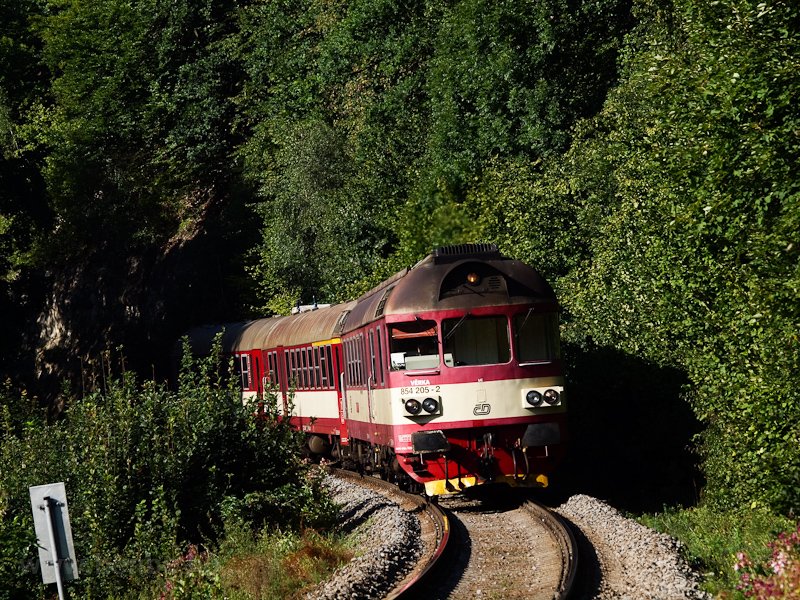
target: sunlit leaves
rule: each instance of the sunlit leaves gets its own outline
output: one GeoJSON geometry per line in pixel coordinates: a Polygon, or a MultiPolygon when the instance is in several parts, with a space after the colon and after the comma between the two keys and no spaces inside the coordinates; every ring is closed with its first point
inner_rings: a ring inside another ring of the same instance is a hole
{"type": "Polygon", "coordinates": [[[578,214],[593,215],[597,224],[593,232],[586,218],[578,217],[590,235],[590,259],[562,282],[567,305],[597,341],[685,368],[693,382],[692,406],[708,426],[703,445],[709,499],[732,507],[754,498],[763,504],[786,511],[800,500],[782,465],[798,463],[798,446],[784,443],[800,426],[797,397],[800,350],[797,339],[800,298],[797,293],[798,250],[791,240],[798,236],[798,185],[795,173],[800,151],[797,134],[798,112],[788,101],[800,88],[797,35],[786,35],[798,18],[797,8],[785,3],[723,2],[711,3],[677,2],[674,11],[644,22],[630,40],[638,44],[626,54],[625,77],[609,97],[600,116],[566,155],[573,189],[583,196],[602,192],[596,200],[584,201],[578,214]],[[597,186],[596,167],[605,173],[605,182],[597,186]]]}

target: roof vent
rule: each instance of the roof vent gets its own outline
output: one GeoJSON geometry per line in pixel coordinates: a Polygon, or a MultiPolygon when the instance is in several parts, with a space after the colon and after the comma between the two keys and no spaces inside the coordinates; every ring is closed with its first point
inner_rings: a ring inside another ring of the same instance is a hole
{"type": "Polygon", "coordinates": [[[347,318],[351,311],[349,310],[344,310],[339,316],[335,325],[334,330],[337,335],[341,335],[347,318]]]}
{"type": "Polygon", "coordinates": [[[496,244],[463,244],[440,247],[433,250],[434,261],[437,263],[449,262],[466,258],[499,259],[501,255],[496,244]]]}
{"type": "Polygon", "coordinates": [[[383,294],[380,300],[375,312],[375,318],[381,317],[384,313],[386,304],[388,297],[394,288],[396,286],[391,286],[386,289],[383,294]]]}

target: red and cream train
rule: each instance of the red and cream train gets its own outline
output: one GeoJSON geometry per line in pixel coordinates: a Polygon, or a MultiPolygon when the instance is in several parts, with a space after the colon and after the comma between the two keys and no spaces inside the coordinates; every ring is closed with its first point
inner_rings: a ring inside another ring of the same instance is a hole
{"type": "MultiPolygon", "coordinates": [[[[494,244],[470,244],[439,248],[411,268],[399,272],[357,300],[332,306],[317,307],[292,315],[224,325],[223,351],[234,355],[245,397],[263,397],[272,389],[293,423],[307,433],[309,452],[354,462],[362,470],[376,472],[407,487],[423,487],[429,496],[451,493],[485,482],[505,482],[519,486],[545,486],[564,449],[566,414],[563,369],[559,351],[558,306],[553,290],[533,268],[501,255],[494,244]]],[[[188,333],[193,347],[204,346],[222,326],[197,328],[188,333]]]]}

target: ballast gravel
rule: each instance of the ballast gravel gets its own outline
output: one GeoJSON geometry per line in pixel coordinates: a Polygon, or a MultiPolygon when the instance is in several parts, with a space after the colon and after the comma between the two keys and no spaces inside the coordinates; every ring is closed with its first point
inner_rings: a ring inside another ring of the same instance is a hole
{"type": "Polygon", "coordinates": [[[419,523],[414,515],[408,513],[380,494],[331,476],[326,476],[325,482],[335,502],[341,506],[339,528],[344,534],[353,536],[356,555],[350,562],[335,571],[334,575],[305,594],[308,599],[344,600],[373,599],[385,597],[403,575],[412,569],[421,551],[419,523]]]}
{"type": "Polygon", "coordinates": [[[659,533],[621,515],[617,510],[598,499],[584,495],[574,495],[556,510],[578,529],[591,546],[599,564],[599,580],[595,588],[583,596],[604,600],[698,600],[711,597],[700,589],[699,578],[682,558],[680,542],[668,535],[659,533]]]}
{"type": "MultiPolygon", "coordinates": [[[[580,561],[592,564],[593,573],[582,572],[583,578],[591,580],[579,582],[576,597],[580,599],[613,600],[706,600],[711,597],[701,590],[699,578],[681,556],[681,543],[670,536],[656,532],[620,514],[617,510],[600,500],[586,495],[574,495],[555,510],[577,530],[577,538],[583,542],[580,561]]],[[[325,482],[335,500],[340,506],[340,531],[354,536],[355,557],[326,580],[307,592],[305,597],[310,600],[375,599],[385,597],[411,568],[421,552],[419,524],[416,518],[380,494],[332,476],[327,476],[325,482]]],[[[481,590],[470,591],[470,597],[481,596],[481,590]]]]}

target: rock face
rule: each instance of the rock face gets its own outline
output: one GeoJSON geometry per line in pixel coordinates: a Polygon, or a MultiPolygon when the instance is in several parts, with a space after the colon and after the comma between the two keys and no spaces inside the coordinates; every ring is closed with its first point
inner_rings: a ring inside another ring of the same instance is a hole
{"type": "Polygon", "coordinates": [[[136,371],[145,376],[163,378],[169,375],[171,349],[184,331],[198,323],[228,320],[236,310],[229,302],[224,288],[229,278],[224,267],[226,255],[223,240],[198,223],[185,229],[162,246],[121,247],[107,242],[105,249],[96,250],[44,276],[41,306],[24,343],[35,349],[33,366],[43,397],[53,397],[67,380],[78,392],[101,388],[104,378],[123,369],[136,371]]]}

